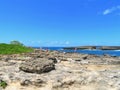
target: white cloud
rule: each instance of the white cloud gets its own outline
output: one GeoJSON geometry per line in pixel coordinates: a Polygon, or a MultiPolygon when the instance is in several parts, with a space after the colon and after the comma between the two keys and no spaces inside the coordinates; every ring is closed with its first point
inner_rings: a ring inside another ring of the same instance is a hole
{"type": "Polygon", "coordinates": [[[66,41],[65,44],[68,45],[71,43],[68,41],[66,41]]]}
{"type": "Polygon", "coordinates": [[[111,13],[119,9],[120,9],[120,6],[115,6],[117,7],[114,7],[104,10],[103,15],[106,15],[111,13]]]}
{"type": "Polygon", "coordinates": [[[45,43],[44,44],[44,45],[51,46],[65,46],[70,44],[70,42],[68,41],[49,41],[45,43]]]}
{"type": "Polygon", "coordinates": [[[111,13],[111,10],[108,9],[104,11],[103,14],[103,15],[107,15],[107,14],[111,13]]]}

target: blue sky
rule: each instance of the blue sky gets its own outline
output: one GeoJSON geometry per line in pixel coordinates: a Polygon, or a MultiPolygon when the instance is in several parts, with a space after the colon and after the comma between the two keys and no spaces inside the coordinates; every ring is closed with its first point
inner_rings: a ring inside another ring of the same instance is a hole
{"type": "Polygon", "coordinates": [[[13,40],[17,40],[23,43],[28,46],[70,46],[91,45],[120,45],[120,0],[0,0],[0,42],[3,43],[8,43],[13,40]]]}

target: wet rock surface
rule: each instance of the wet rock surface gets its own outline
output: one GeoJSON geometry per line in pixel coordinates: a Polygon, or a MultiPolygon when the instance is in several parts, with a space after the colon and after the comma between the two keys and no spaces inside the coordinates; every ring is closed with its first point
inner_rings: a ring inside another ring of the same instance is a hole
{"type": "Polygon", "coordinates": [[[2,80],[6,81],[8,85],[5,89],[6,90],[120,90],[120,59],[119,57],[105,56],[100,56],[84,54],[72,53],[62,53],[55,51],[38,50],[33,53],[17,55],[1,55],[0,66],[0,80],[2,80]],[[10,58],[6,61],[5,59],[6,57],[10,58]],[[46,73],[43,72],[45,71],[46,73]]]}

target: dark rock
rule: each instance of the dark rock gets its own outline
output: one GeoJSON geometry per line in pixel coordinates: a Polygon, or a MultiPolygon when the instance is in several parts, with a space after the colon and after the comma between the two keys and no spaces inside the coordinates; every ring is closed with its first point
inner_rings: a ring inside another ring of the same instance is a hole
{"type": "Polygon", "coordinates": [[[48,72],[55,69],[55,66],[53,61],[41,59],[35,59],[37,60],[26,61],[26,62],[21,64],[19,68],[20,70],[31,73],[36,73],[40,74],[41,73],[48,72]]]}
{"type": "Polygon", "coordinates": [[[33,83],[29,80],[23,80],[23,82],[22,80],[20,84],[23,86],[27,86],[32,84],[33,83]]]}
{"type": "Polygon", "coordinates": [[[96,49],[96,46],[81,46],[77,47],[66,47],[62,49],[66,49],[71,50],[80,49],[88,49],[92,50],[96,49]]]}
{"type": "Polygon", "coordinates": [[[82,58],[84,59],[84,60],[88,58],[88,56],[86,56],[82,58]]]}
{"type": "Polygon", "coordinates": [[[111,55],[107,54],[103,54],[104,57],[110,57],[108,58],[113,57],[111,55]]]}
{"type": "Polygon", "coordinates": [[[53,60],[54,63],[57,63],[57,59],[54,57],[49,57],[48,60],[53,60]]]}
{"type": "Polygon", "coordinates": [[[9,58],[5,58],[5,61],[8,61],[12,59],[8,57],[9,58]]]}
{"type": "Polygon", "coordinates": [[[74,60],[78,62],[83,61],[81,60],[74,60]]]}
{"type": "Polygon", "coordinates": [[[103,50],[120,50],[120,46],[101,46],[100,49],[103,50]]]}
{"type": "Polygon", "coordinates": [[[45,82],[41,79],[36,79],[38,80],[34,81],[34,85],[36,86],[40,86],[39,87],[43,85],[45,82]]]}

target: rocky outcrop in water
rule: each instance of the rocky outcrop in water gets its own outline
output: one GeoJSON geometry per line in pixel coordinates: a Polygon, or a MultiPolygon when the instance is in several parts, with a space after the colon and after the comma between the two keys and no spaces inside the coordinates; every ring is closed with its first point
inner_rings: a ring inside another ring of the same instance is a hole
{"type": "Polygon", "coordinates": [[[120,50],[120,46],[101,46],[100,49],[103,50],[120,50]]]}
{"type": "Polygon", "coordinates": [[[77,50],[81,49],[82,50],[86,49],[91,50],[96,50],[94,49],[99,50],[120,50],[120,46],[80,46],[76,47],[66,47],[62,49],[73,50],[77,49],[77,50]]]}
{"type": "Polygon", "coordinates": [[[66,47],[62,49],[71,49],[69,50],[74,49],[72,50],[76,49],[78,50],[79,49],[87,49],[92,50],[96,49],[96,46],[80,46],[76,47],[66,47]]]}

